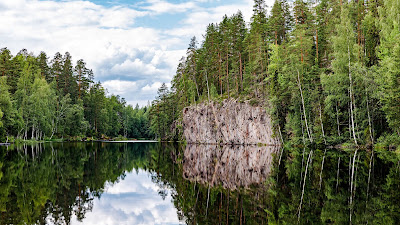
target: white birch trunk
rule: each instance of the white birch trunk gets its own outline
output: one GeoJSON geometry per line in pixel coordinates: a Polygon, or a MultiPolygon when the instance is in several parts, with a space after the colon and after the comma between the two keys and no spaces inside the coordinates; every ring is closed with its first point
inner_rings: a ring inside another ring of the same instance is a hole
{"type": "Polygon", "coordinates": [[[312,137],[311,132],[308,126],[307,118],[305,110],[305,106],[304,99],[301,86],[300,79],[300,74],[298,70],[297,71],[298,75],[297,79],[298,83],[298,86],[300,91],[302,102],[303,111],[305,122],[307,132],[310,142],[313,142],[313,138],[312,137]]]}
{"type": "Polygon", "coordinates": [[[351,55],[350,51],[350,47],[348,43],[348,53],[349,65],[348,63],[349,69],[349,75],[350,85],[349,89],[350,99],[350,105],[351,123],[352,131],[355,144],[358,145],[357,143],[356,134],[355,136],[354,120],[353,103],[352,83],[351,68],[351,60],[350,55],[351,55]]]}

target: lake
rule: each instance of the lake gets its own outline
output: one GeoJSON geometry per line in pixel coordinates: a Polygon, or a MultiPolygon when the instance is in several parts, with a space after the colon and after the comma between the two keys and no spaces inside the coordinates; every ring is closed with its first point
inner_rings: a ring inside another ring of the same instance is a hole
{"type": "Polygon", "coordinates": [[[0,146],[0,224],[268,224],[398,224],[400,220],[400,167],[398,154],[387,150],[321,149],[295,148],[287,150],[269,146],[250,146],[220,147],[208,145],[191,145],[185,146],[169,143],[125,143],[77,142],[75,143],[49,143],[33,145],[9,146],[0,146]]]}

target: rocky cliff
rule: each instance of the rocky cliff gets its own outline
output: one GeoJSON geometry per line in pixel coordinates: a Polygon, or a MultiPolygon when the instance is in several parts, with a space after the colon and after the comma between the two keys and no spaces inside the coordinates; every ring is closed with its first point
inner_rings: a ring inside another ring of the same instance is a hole
{"type": "Polygon", "coordinates": [[[241,187],[247,187],[251,185],[262,184],[264,183],[271,171],[274,154],[279,154],[279,146],[268,146],[238,145],[232,146],[226,145],[222,146],[212,145],[192,145],[188,144],[184,152],[183,165],[183,175],[185,179],[198,182],[212,186],[217,186],[221,185],[225,188],[234,189],[241,187]]]}
{"type": "Polygon", "coordinates": [[[272,127],[271,120],[265,109],[261,107],[256,107],[246,103],[239,102],[235,100],[226,100],[221,103],[216,102],[204,103],[188,107],[183,110],[183,133],[187,143],[218,144],[255,144],[280,145],[279,138],[274,133],[272,127]]]}

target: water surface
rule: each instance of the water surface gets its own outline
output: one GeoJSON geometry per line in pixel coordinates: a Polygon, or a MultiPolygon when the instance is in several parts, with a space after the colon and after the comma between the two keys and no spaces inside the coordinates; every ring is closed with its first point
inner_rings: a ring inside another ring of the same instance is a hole
{"type": "Polygon", "coordinates": [[[397,224],[400,219],[400,167],[398,154],[386,150],[358,150],[316,149],[298,148],[281,150],[273,147],[254,147],[181,146],[174,144],[148,143],[48,143],[29,146],[0,146],[0,224],[351,224],[397,224]]]}

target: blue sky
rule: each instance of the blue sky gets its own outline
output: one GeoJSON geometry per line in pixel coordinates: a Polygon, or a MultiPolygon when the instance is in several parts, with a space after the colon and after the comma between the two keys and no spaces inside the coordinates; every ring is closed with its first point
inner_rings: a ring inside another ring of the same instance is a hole
{"type": "MultiPolygon", "coordinates": [[[[248,23],[252,13],[253,0],[233,0],[229,1],[219,0],[99,0],[83,1],[79,0],[0,0],[0,48],[6,47],[10,49],[14,55],[24,48],[36,55],[45,50],[51,60],[57,51],[61,53],[70,52],[75,62],[80,59],[84,59],[88,67],[94,70],[96,80],[100,81],[110,94],[117,94],[126,99],[129,104],[133,105],[138,104],[143,106],[155,98],[158,89],[164,81],[168,86],[174,74],[180,58],[184,56],[191,37],[196,36],[200,44],[206,27],[209,23],[220,22],[224,14],[231,15],[241,10],[248,23]]],[[[267,5],[272,5],[273,0],[267,0],[267,5]]]]}

